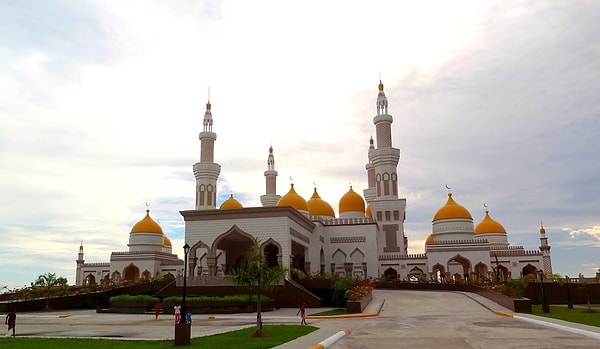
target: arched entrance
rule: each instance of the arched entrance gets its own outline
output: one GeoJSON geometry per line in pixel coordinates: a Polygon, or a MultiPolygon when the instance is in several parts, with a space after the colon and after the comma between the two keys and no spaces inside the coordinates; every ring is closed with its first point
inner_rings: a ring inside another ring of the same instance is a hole
{"type": "Polygon", "coordinates": [[[475,265],[475,272],[477,276],[478,279],[486,278],[488,275],[488,269],[487,265],[481,262],[475,265]]]}
{"type": "Polygon", "coordinates": [[[130,265],[126,267],[123,271],[123,278],[128,281],[135,281],[140,278],[139,277],[140,273],[139,268],[132,263],[130,265]]]}
{"type": "Polygon", "coordinates": [[[524,267],[523,268],[521,274],[522,272],[522,277],[524,277],[530,274],[536,275],[537,278],[537,268],[530,264],[529,264],[524,267]]]}
{"type": "Polygon", "coordinates": [[[424,279],[424,277],[425,275],[423,270],[417,267],[415,267],[409,271],[409,276],[408,274],[409,280],[409,281],[413,282],[417,282],[420,280],[424,279]]]}
{"type": "Polygon", "coordinates": [[[96,284],[96,280],[94,275],[90,274],[89,274],[85,277],[84,282],[84,284],[87,285],[92,285],[96,284]]]}
{"type": "Polygon", "coordinates": [[[280,252],[281,250],[278,243],[276,243],[273,239],[269,239],[268,241],[263,244],[263,254],[265,258],[267,265],[271,268],[276,266],[281,265],[281,259],[280,252]]]}
{"type": "Polygon", "coordinates": [[[388,267],[384,272],[384,277],[386,281],[396,281],[398,276],[398,275],[397,271],[393,268],[392,267],[388,267]]]}
{"type": "Polygon", "coordinates": [[[432,267],[431,278],[433,280],[439,282],[444,282],[446,278],[446,275],[444,266],[438,263],[432,267]]]}
{"type": "MultiPolygon", "coordinates": [[[[226,233],[225,233],[216,239],[211,250],[215,252],[215,258],[209,259],[209,270],[211,270],[211,264],[214,263],[216,264],[217,260],[221,263],[222,273],[228,273],[237,269],[244,269],[246,266],[248,254],[255,245],[255,238],[249,234],[244,232],[235,225],[226,233]],[[220,252],[220,256],[216,254],[220,252]]],[[[216,271],[216,265],[213,265],[214,270],[216,271]]]]}
{"type": "Polygon", "coordinates": [[[456,255],[456,256],[448,260],[448,272],[453,275],[454,281],[458,281],[463,279],[468,281],[469,277],[471,264],[468,259],[460,255],[456,255]]]}

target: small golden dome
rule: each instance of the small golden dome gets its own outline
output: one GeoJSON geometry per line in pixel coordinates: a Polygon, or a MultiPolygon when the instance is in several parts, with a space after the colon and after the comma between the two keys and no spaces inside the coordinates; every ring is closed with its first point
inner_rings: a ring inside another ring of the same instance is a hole
{"type": "Polygon", "coordinates": [[[372,213],[370,205],[367,205],[365,213],[366,218],[367,217],[372,218],[372,213]]]}
{"type": "Polygon", "coordinates": [[[506,233],[505,228],[498,222],[493,219],[489,216],[489,212],[490,211],[486,210],[484,219],[475,227],[475,234],[500,233],[506,233]]]}
{"type": "Polygon", "coordinates": [[[149,215],[149,211],[147,208],[146,212],[146,216],[132,227],[131,233],[150,233],[163,234],[162,229],[159,224],[152,219],[149,215]]]}
{"type": "Polygon", "coordinates": [[[448,198],[447,203],[438,210],[434,216],[433,221],[444,219],[463,218],[469,219],[473,219],[470,213],[467,209],[460,205],[455,202],[452,198],[452,193],[448,193],[448,198]]]}
{"type": "Polygon", "coordinates": [[[291,206],[299,210],[308,211],[308,206],[306,200],[296,193],[294,189],[294,184],[291,184],[291,187],[288,193],[279,199],[276,206],[291,206]]]}
{"type": "Polygon", "coordinates": [[[172,247],[172,244],[170,240],[167,236],[163,235],[163,245],[168,247],[172,247]]]}
{"type": "Polygon", "coordinates": [[[308,210],[310,215],[321,216],[326,216],[335,217],[334,211],[331,205],[321,198],[317,192],[316,187],[312,196],[307,202],[308,210]]]}
{"type": "Polygon", "coordinates": [[[363,199],[360,195],[353,191],[352,187],[351,185],[349,191],[340,199],[339,204],[339,213],[348,212],[365,212],[365,203],[363,199]]]}
{"type": "Polygon", "coordinates": [[[232,196],[234,195],[232,193],[231,196],[220,205],[220,209],[223,210],[239,209],[243,208],[242,204],[232,196]]]}
{"type": "Polygon", "coordinates": [[[380,81],[380,82],[378,86],[379,91],[383,91],[384,90],[384,86],[381,80],[380,81]]]}
{"type": "Polygon", "coordinates": [[[206,110],[209,111],[211,110],[211,105],[210,101],[208,102],[207,102],[206,106],[206,110]]]}
{"type": "Polygon", "coordinates": [[[540,233],[541,234],[545,234],[545,227],[544,229],[543,224],[541,224],[540,233]]]}
{"type": "Polygon", "coordinates": [[[434,239],[433,235],[430,234],[427,238],[425,242],[425,244],[429,244],[434,243],[434,239]]]}

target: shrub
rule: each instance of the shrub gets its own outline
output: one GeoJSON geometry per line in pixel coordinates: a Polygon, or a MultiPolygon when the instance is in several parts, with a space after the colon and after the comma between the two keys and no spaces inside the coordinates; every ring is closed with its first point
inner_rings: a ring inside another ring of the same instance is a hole
{"type": "Polygon", "coordinates": [[[125,294],[123,295],[119,295],[108,298],[110,303],[117,302],[159,302],[160,300],[159,298],[147,295],[133,295],[125,294]]]}

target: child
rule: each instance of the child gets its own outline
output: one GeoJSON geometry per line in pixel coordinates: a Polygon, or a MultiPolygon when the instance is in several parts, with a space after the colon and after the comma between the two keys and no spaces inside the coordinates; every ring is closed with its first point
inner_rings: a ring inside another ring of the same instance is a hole
{"type": "Polygon", "coordinates": [[[307,325],[306,318],[306,309],[307,305],[304,301],[297,313],[297,315],[300,314],[302,320],[301,321],[301,325],[307,325]]]}
{"type": "Polygon", "coordinates": [[[174,311],[175,323],[179,323],[181,319],[181,305],[180,307],[179,303],[175,303],[177,304],[174,307],[174,311]]]}
{"type": "Polygon", "coordinates": [[[186,320],[186,324],[187,323],[191,324],[192,322],[192,314],[190,310],[187,310],[186,317],[185,316],[186,320]]]}

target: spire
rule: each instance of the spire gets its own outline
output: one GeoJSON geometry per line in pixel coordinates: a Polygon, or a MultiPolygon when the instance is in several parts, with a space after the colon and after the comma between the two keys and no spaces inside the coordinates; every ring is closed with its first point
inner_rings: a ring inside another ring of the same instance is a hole
{"type": "Polygon", "coordinates": [[[388,102],[384,92],[384,86],[381,80],[378,86],[378,91],[379,89],[376,105],[377,103],[377,115],[387,115],[388,113],[388,102]]]}
{"type": "Polygon", "coordinates": [[[261,203],[265,206],[275,206],[281,197],[276,194],[276,180],[278,173],[275,169],[275,164],[272,144],[269,148],[269,152],[267,162],[267,169],[264,173],[265,179],[265,194],[260,197],[261,203]]]}
{"type": "Polygon", "coordinates": [[[272,144],[269,148],[269,152],[267,164],[268,166],[268,171],[274,171],[274,160],[272,144]]]}
{"type": "Polygon", "coordinates": [[[212,132],[212,125],[213,123],[211,110],[210,95],[210,86],[208,86],[208,98],[206,106],[206,109],[203,122],[203,131],[206,132],[212,132]]]}

